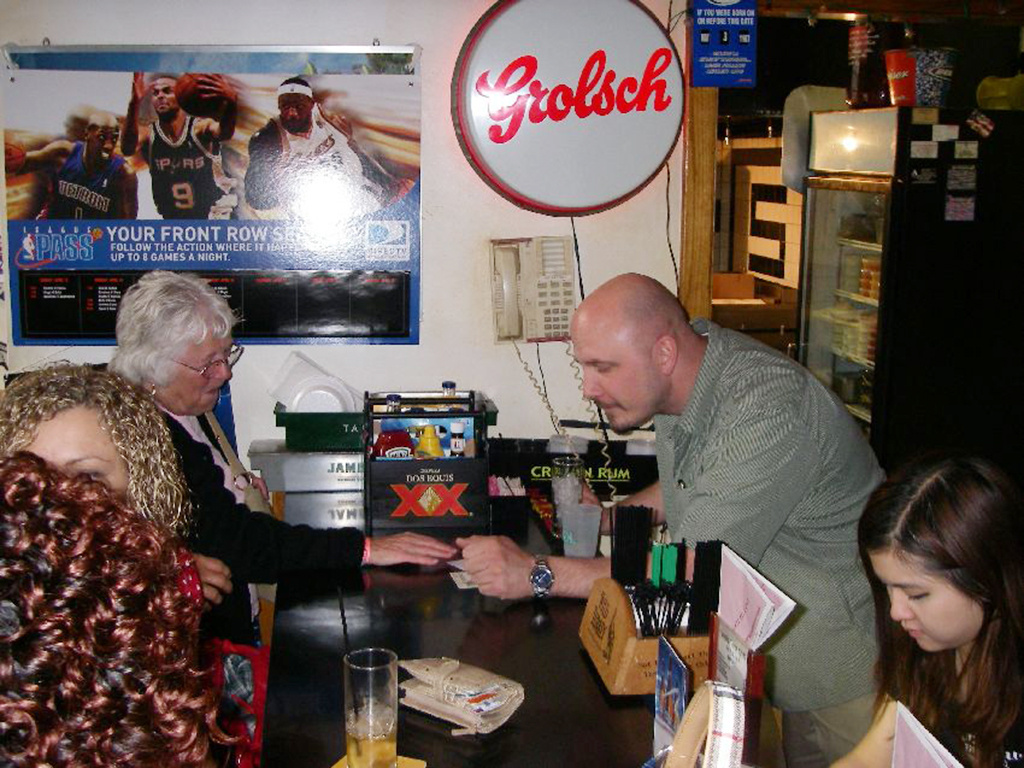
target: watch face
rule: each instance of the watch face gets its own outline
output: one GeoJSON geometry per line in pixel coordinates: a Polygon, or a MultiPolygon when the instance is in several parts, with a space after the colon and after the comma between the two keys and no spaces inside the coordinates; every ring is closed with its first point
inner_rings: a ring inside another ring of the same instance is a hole
{"type": "Polygon", "coordinates": [[[545,567],[539,566],[534,569],[531,575],[531,582],[535,588],[542,590],[546,590],[550,588],[553,581],[553,576],[551,570],[545,567]]]}
{"type": "Polygon", "coordinates": [[[543,597],[547,595],[553,583],[554,577],[553,573],[550,568],[546,563],[537,563],[531,572],[530,577],[530,582],[534,590],[535,596],[543,597]]]}

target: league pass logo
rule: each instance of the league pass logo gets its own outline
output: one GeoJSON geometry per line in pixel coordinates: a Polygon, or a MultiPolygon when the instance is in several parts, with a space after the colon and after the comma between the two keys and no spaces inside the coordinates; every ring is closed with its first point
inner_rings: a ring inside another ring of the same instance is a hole
{"type": "Polygon", "coordinates": [[[67,227],[63,225],[59,227],[48,227],[45,232],[36,231],[22,233],[21,244],[14,256],[14,264],[19,269],[31,269],[43,267],[56,262],[73,262],[92,261],[94,254],[93,243],[103,237],[100,228],[84,231],[77,226],[67,227]]]}
{"type": "Polygon", "coordinates": [[[389,220],[367,221],[365,232],[366,257],[386,259],[405,260],[410,259],[410,222],[406,220],[402,221],[389,220]]]}

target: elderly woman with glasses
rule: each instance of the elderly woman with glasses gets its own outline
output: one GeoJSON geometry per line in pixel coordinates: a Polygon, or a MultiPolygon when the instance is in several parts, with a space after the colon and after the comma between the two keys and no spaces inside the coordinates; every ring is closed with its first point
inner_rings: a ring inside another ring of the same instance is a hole
{"type": "Polygon", "coordinates": [[[195,527],[193,548],[200,553],[223,560],[230,569],[235,588],[203,618],[207,633],[238,643],[253,643],[255,636],[248,584],[276,582],[283,571],[413,563],[431,565],[454,556],[457,550],[445,543],[413,532],[369,539],[353,528],[318,530],[303,526],[292,526],[249,509],[215,437],[202,417],[215,407],[222,385],[228,381],[243,349],[233,343],[232,330],[237,320],[224,298],[199,277],[186,273],[160,271],[147,273],[123,295],[116,325],[117,347],[109,369],[150,391],[164,414],[180,457],[194,507],[195,527]]]}

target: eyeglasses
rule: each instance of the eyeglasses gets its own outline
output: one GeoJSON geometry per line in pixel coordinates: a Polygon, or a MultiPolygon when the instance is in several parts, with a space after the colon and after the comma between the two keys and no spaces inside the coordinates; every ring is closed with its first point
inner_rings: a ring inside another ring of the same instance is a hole
{"type": "Polygon", "coordinates": [[[233,368],[244,352],[244,347],[233,343],[225,357],[214,359],[206,365],[200,368],[195,367],[179,360],[174,361],[206,378],[211,378],[212,375],[211,370],[216,366],[222,364],[229,370],[233,368]]]}

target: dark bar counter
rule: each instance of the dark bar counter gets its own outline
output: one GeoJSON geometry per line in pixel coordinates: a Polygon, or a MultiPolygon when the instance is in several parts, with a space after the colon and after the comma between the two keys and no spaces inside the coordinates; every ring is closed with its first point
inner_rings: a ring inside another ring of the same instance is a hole
{"type": "MultiPolygon", "coordinates": [[[[452,737],[453,725],[401,706],[398,737],[398,754],[425,760],[429,768],[467,767],[640,766],[652,750],[652,715],[642,697],[610,697],[577,639],[584,601],[562,600],[511,602],[482,597],[477,590],[459,590],[446,572],[404,567],[343,574],[322,572],[291,574],[278,587],[266,710],[263,763],[266,768],[330,768],[344,755],[342,657],[345,650],[342,609],[351,647],[382,646],[395,650],[401,659],[448,656],[516,680],[525,687],[525,701],[507,723],[489,735],[452,737]]],[[[530,551],[548,551],[543,539],[531,529],[530,551]]]]}

